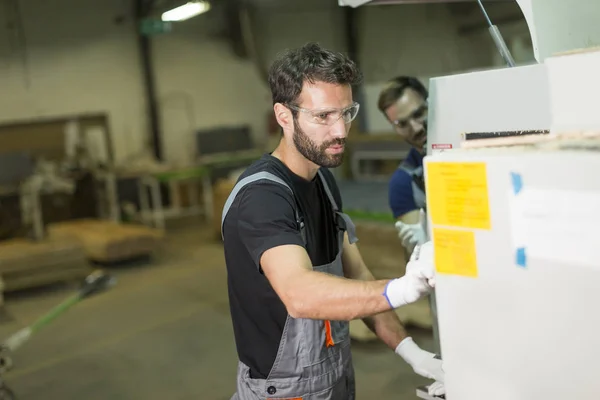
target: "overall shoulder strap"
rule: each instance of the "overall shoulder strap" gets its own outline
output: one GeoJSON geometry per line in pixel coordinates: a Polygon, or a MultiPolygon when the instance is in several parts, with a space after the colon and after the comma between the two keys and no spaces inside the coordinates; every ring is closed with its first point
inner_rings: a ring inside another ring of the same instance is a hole
{"type": "Polygon", "coordinates": [[[321,170],[319,168],[318,173],[326,193],[328,197],[334,211],[336,212],[340,209],[339,208],[335,200],[324,176],[321,170]]]}
{"type": "Polygon", "coordinates": [[[426,190],[422,166],[415,167],[408,165],[401,165],[399,168],[405,171],[410,176],[412,183],[413,192],[413,196],[417,205],[421,208],[426,208],[426,190]]]}
{"type": "MultiPolygon", "coordinates": [[[[334,213],[337,218],[341,218],[343,222],[343,227],[349,235],[349,240],[351,244],[352,244],[358,241],[356,234],[355,226],[348,215],[341,212],[338,206],[321,169],[319,169],[318,174],[331,204],[334,213]]],[[[341,222],[337,221],[335,222],[339,224],[341,222]]]]}
{"type": "Polygon", "coordinates": [[[422,171],[422,166],[416,166],[411,163],[407,160],[404,160],[397,168],[405,171],[410,175],[412,176],[416,174],[420,171],[422,171]]]}
{"type": "MultiPolygon", "coordinates": [[[[254,182],[265,180],[271,181],[282,185],[288,189],[294,197],[294,193],[290,186],[277,176],[269,172],[261,171],[248,176],[238,181],[232,190],[226,201],[222,212],[221,223],[221,231],[222,239],[224,239],[223,232],[223,227],[225,219],[237,195],[242,188],[254,182]]],[[[295,207],[295,214],[297,222],[300,224],[300,228],[303,240],[306,243],[305,239],[304,224],[299,216],[297,204],[295,207]]]]}
{"type": "Polygon", "coordinates": [[[408,173],[411,178],[413,182],[421,191],[425,192],[425,188],[423,172],[423,166],[415,167],[407,165],[402,165],[398,168],[403,170],[408,173]]]}

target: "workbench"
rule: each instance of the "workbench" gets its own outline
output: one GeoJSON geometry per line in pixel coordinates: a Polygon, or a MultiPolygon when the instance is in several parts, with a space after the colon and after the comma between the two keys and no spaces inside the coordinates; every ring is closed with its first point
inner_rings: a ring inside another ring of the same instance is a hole
{"type": "Polygon", "coordinates": [[[140,214],[144,223],[160,229],[165,229],[165,218],[172,217],[195,216],[203,213],[208,220],[212,220],[213,201],[212,186],[208,167],[202,166],[193,166],[185,168],[171,168],[161,171],[141,174],[138,180],[138,190],[140,202],[140,214]],[[160,184],[168,184],[170,191],[172,204],[169,210],[164,210],[160,184]],[[179,188],[181,184],[186,186],[189,199],[189,206],[183,208],[179,188]],[[202,187],[203,203],[201,207],[199,203],[198,182],[202,187]]]}

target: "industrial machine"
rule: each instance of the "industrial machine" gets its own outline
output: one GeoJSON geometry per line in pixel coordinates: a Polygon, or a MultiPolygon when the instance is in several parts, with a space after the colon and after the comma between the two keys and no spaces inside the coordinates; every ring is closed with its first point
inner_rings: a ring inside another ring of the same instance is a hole
{"type": "MultiPolygon", "coordinates": [[[[600,169],[600,114],[594,109],[597,102],[592,97],[600,88],[600,52],[589,48],[600,44],[600,29],[594,17],[600,12],[600,3],[594,0],[517,0],[528,24],[537,64],[513,67],[509,57],[504,57],[509,68],[435,78],[430,81],[428,151],[425,162],[429,235],[433,239],[437,276],[436,282],[437,315],[441,352],[444,360],[446,399],[454,400],[597,399],[600,395],[600,382],[597,378],[597,361],[600,357],[596,339],[600,318],[589,306],[600,300],[600,262],[594,253],[600,246],[597,228],[600,224],[600,182],[593,173],[600,169]]],[[[409,3],[401,0],[339,0],[340,5],[409,3]]],[[[417,397],[431,399],[425,388],[418,388],[417,397]]]]}
{"type": "Polygon", "coordinates": [[[588,50],[574,54],[551,57],[539,65],[432,79],[431,97],[434,113],[430,116],[429,133],[431,140],[425,163],[430,233],[433,241],[438,274],[436,292],[440,340],[446,374],[446,399],[480,399],[484,392],[487,399],[596,399],[600,394],[600,383],[595,377],[598,357],[596,328],[600,326],[600,316],[587,308],[600,298],[597,288],[600,284],[600,265],[594,253],[600,244],[596,230],[600,222],[600,181],[586,172],[600,169],[600,118],[585,94],[600,86],[600,51],[588,50]],[[573,85],[573,77],[586,85],[573,85]]]}
{"type": "Polygon", "coordinates": [[[41,202],[41,195],[45,193],[62,193],[72,194],[75,189],[75,184],[73,180],[63,177],[59,172],[56,164],[42,160],[37,163],[35,173],[23,180],[19,188],[20,201],[23,223],[27,224],[32,226],[33,239],[40,240],[45,236],[41,202]]]}
{"type": "Polygon", "coordinates": [[[436,78],[431,80],[428,153],[425,163],[430,235],[434,243],[436,267],[438,274],[436,290],[439,334],[446,375],[446,399],[478,399],[596,399],[600,394],[600,382],[594,378],[600,351],[596,350],[596,328],[600,326],[600,318],[587,307],[600,299],[596,288],[600,285],[599,261],[593,253],[600,245],[596,229],[600,221],[600,183],[586,172],[600,168],[600,119],[587,95],[600,86],[600,51],[583,50],[573,54],[538,57],[539,64],[514,68],[436,78]]]}
{"type": "Polygon", "coordinates": [[[600,326],[600,317],[589,306],[599,300],[600,271],[596,252],[600,245],[597,227],[600,222],[600,185],[598,179],[590,179],[584,171],[596,171],[600,166],[600,135],[593,137],[575,134],[568,136],[526,138],[529,142],[523,145],[515,139],[505,142],[508,147],[446,152],[426,159],[426,167],[431,229],[437,273],[436,288],[439,333],[444,362],[446,398],[463,400],[488,399],[597,399],[600,392],[600,382],[596,379],[599,354],[596,331],[600,326]]]}

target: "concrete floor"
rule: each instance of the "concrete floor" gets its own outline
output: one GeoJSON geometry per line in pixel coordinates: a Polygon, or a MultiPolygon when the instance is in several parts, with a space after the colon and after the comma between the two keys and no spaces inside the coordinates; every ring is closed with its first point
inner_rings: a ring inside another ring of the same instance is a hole
{"type": "MultiPolygon", "coordinates": [[[[152,263],[133,266],[110,267],[119,282],[111,290],[79,304],[39,333],[14,354],[15,368],[7,374],[6,380],[19,399],[46,400],[83,399],[92,400],[147,399],[208,399],[212,400],[229,399],[235,388],[236,355],[228,308],[225,271],[221,245],[212,238],[209,229],[197,225],[170,229],[166,245],[152,263]]],[[[395,354],[379,343],[355,343],[353,347],[359,399],[415,399],[415,387],[428,381],[418,376],[395,354]]],[[[0,337],[4,338],[30,323],[70,294],[75,287],[61,286],[8,296],[6,309],[9,320],[0,324],[0,337]]],[[[424,348],[431,349],[432,340],[430,332],[414,331],[412,336],[424,348]]]]}

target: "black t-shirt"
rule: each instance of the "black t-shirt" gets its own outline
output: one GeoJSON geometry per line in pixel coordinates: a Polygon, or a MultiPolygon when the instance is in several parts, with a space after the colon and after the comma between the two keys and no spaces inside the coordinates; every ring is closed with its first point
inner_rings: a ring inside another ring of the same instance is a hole
{"type": "MultiPolygon", "coordinates": [[[[240,179],[260,171],[270,172],[287,183],[294,192],[295,200],[288,188],[279,183],[268,181],[255,182],[244,187],[237,195],[225,219],[223,229],[228,279],[230,309],[239,359],[250,368],[251,378],[267,378],[274,362],[287,316],[286,308],[262,272],[259,264],[262,254],[268,249],[282,245],[294,244],[304,246],[295,214],[296,206],[304,221],[308,253],[313,265],[323,265],[333,261],[338,253],[337,232],[334,213],[331,204],[318,174],[311,182],[293,173],[278,159],[268,153],[255,162],[241,175],[240,179]]],[[[342,210],[341,196],[333,175],[328,169],[321,169],[340,211],[342,210]]]]}

